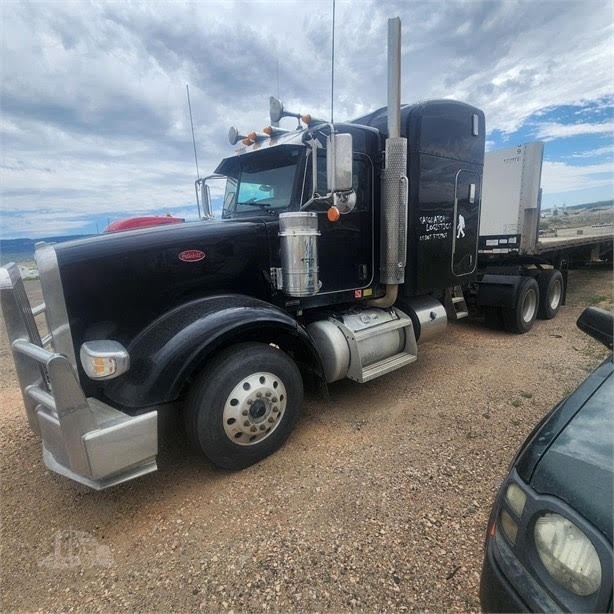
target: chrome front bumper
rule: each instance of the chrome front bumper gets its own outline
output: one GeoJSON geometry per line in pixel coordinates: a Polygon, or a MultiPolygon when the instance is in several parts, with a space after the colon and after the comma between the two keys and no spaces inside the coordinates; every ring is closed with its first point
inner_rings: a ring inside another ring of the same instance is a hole
{"type": "Polygon", "coordinates": [[[53,334],[41,338],[35,317],[45,312],[45,304],[32,310],[17,266],[12,263],[0,269],[0,300],[29,424],[42,438],[44,463],[51,470],[98,490],[132,479],[156,470],[157,440],[157,412],[153,411],[137,416],[130,416],[94,398],[86,398],[78,380],[76,369],[67,355],[54,351],[53,334]]]}

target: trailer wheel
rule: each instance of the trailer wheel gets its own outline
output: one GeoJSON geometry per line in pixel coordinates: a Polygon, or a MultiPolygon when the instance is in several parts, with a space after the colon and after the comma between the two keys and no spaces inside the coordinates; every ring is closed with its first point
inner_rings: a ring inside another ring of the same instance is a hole
{"type": "Polygon", "coordinates": [[[201,373],[189,392],[184,409],[184,417],[188,436],[216,466],[228,469],[241,469],[261,460],[279,448],[288,437],[297,421],[303,399],[303,386],[300,372],[291,358],[281,350],[262,343],[237,344],[223,352],[201,373]]]}
{"type": "Polygon", "coordinates": [[[506,330],[513,333],[522,334],[528,332],[531,328],[537,316],[539,301],[539,287],[537,281],[531,277],[523,278],[519,286],[515,308],[511,309],[502,309],[503,322],[506,330]]]}
{"type": "Polygon", "coordinates": [[[544,270],[538,279],[540,297],[538,313],[538,318],[543,319],[551,319],[556,316],[562,303],[564,290],[564,283],[562,274],[558,269],[544,270]]]}

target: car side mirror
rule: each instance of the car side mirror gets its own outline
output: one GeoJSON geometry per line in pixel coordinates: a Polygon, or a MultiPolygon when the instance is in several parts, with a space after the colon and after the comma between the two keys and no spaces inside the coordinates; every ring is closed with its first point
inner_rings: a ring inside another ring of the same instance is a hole
{"type": "Polygon", "coordinates": [[[614,313],[595,307],[586,307],[577,321],[578,328],[606,346],[608,349],[613,350],[614,313]]]}

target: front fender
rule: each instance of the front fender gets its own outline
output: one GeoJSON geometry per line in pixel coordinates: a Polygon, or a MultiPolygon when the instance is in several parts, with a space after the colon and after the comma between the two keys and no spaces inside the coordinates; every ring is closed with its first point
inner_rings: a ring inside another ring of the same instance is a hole
{"type": "Polygon", "coordinates": [[[292,340],[292,344],[316,371],[322,372],[321,361],[310,337],[303,327],[289,314],[269,303],[247,296],[236,294],[228,294],[199,299],[178,307],[158,318],[140,333],[128,346],[131,364],[130,370],[115,380],[109,381],[104,388],[105,395],[113,402],[125,408],[138,408],[176,401],[190,378],[216,350],[233,342],[252,340],[272,341],[280,336],[292,340]]]}

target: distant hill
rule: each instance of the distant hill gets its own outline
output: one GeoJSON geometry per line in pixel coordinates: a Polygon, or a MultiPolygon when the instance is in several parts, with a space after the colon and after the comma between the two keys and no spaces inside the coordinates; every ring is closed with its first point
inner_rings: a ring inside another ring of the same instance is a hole
{"type": "Polygon", "coordinates": [[[563,207],[568,210],[588,210],[605,209],[609,209],[614,207],[614,200],[606,200],[604,201],[600,201],[594,202],[575,205],[568,205],[566,206],[562,205],[550,207],[542,210],[564,209],[563,207]]]}
{"type": "Polygon", "coordinates": [[[56,243],[83,238],[92,235],[71,235],[69,236],[62,236],[48,237],[34,240],[26,238],[14,239],[0,239],[0,264],[3,265],[12,261],[18,263],[28,262],[33,260],[34,256],[35,246],[38,242],[56,243]]]}
{"type": "Polygon", "coordinates": [[[608,200],[595,202],[582,205],[576,205],[568,207],[570,209],[589,209],[593,210],[600,209],[610,209],[614,207],[614,199],[608,200]]]}

